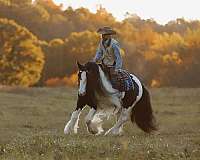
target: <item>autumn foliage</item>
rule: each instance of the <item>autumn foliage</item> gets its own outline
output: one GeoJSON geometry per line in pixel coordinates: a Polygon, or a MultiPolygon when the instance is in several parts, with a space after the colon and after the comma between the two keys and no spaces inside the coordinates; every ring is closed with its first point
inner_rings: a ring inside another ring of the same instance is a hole
{"type": "Polygon", "coordinates": [[[45,83],[46,86],[51,87],[66,86],[75,86],[73,87],[77,86],[78,83],[76,82],[78,81],[77,77],[77,73],[75,73],[69,76],[70,77],[65,76],[64,78],[57,78],[59,77],[55,78],[52,78],[48,79],[45,83]]]}
{"type": "Polygon", "coordinates": [[[55,5],[53,0],[35,0],[33,4],[31,0],[15,0],[0,0],[0,63],[1,65],[0,84],[12,85],[39,86],[55,86],[70,85],[75,86],[77,83],[76,74],[77,70],[76,61],[80,61],[81,63],[85,63],[93,58],[100,38],[96,31],[99,27],[106,26],[112,26],[118,33],[115,38],[119,41],[124,52],[123,58],[124,68],[140,77],[145,84],[154,87],[170,86],[183,87],[200,87],[200,21],[196,20],[191,21],[187,21],[182,18],[169,22],[165,25],[161,25],[152,19],[144,20],[136,15],[127,14],[127,18],[121,22],[117,21],[114,17],[100,6],[96,13],[91,13],[87,8],[81,8],[75,9],[71,8],[63,9],[61,5],[55,5]]]}
{"type": "Polygon", "coordinates": [[[41,48],[37,41],[37,38],[33,35],[26,29],[18,25],[13,21],[5,19],[0,19],[0,83],[4,85],[17,85],[30,86],[36,83],[40,78],[40,74],[42,70],[44,62],[44,53],[43,53],[41,48]]]}

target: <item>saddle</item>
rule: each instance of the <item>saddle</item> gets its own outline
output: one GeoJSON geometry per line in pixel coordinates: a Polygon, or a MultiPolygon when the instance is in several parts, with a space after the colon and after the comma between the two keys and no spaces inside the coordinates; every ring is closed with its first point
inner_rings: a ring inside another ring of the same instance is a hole
{"type": "Polygon", "coordinates": [[[113,87],[114,88],[120,91],[120,92],[127,91],[128,91],[133,88],[134,84],[133,86],[133,81],[130,75],[127,71],[122,69],[120,69],[116,70],[114,73],[110,73],[110,77],[111,83],[113,87]]]}
{"type": "Polygon", "coordinates": [[[125,70],[121,69],[115,70],[115,72],[113,72],[112,73],[111,68],[103,66],[104,69],[103,69],[106,73],[109,78],[109,79],[111,82],[113,88],[119,90],[120,92],[124,92],[128,91],[134,87],[134,83],[133,79],[132,79],[130,74],[125,70]]]}

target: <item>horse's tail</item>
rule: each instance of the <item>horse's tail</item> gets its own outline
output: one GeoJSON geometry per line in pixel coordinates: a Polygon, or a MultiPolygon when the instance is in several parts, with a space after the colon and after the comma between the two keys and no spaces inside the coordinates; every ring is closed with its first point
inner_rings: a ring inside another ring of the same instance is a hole
{"type": "Polygon", "coordinates": [[[131,112],[131,120],[132,122],[136,122],[137,126],[143,130],[145,132],[149,133],[153,131],[156,131],[157,129],[155,122],[155,118],[154,117],[150,100],[150,96],[149,93],[145,87],[143,85],[143,94],[141,98],[138,103],[134,106],[131,112]]]}

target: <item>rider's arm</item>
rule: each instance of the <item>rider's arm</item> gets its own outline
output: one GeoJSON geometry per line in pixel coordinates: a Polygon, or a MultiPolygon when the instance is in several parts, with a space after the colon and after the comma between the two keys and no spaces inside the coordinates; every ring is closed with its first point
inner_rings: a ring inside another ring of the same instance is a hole
{"type": "Polygon", "coordinates": [[[116,61],[115,68],[117,69],[121,69],[122,67],[122,59],[120,53],[120,49],[118,45],[113,45],[113,47],[115,58],[115,63],[116,61]]]}
{"type": "Polygon", "coordinates": [[[103,57],[103,53],[101,49],[100,48],[99,46],[96,51],[96,54],[93,60],[95,62],[100,63],[102,61],[103,57]]]}

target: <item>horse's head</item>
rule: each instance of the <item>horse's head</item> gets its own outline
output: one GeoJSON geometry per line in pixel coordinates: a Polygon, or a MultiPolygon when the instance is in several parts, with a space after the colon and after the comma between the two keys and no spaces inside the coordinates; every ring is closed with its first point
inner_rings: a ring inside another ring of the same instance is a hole
{"type": "Polygon", "coordinates": [[[79,88],[78,92],[79,96],[83,96],[88,92],[90,91],[91,92],[95,90],[98,85],[99,77],[99,73],[98,66],[97,64],[93,62],[89,62],[83,65],[78,62],[77,63],[79,70],[78,74],[79,88]]]}

